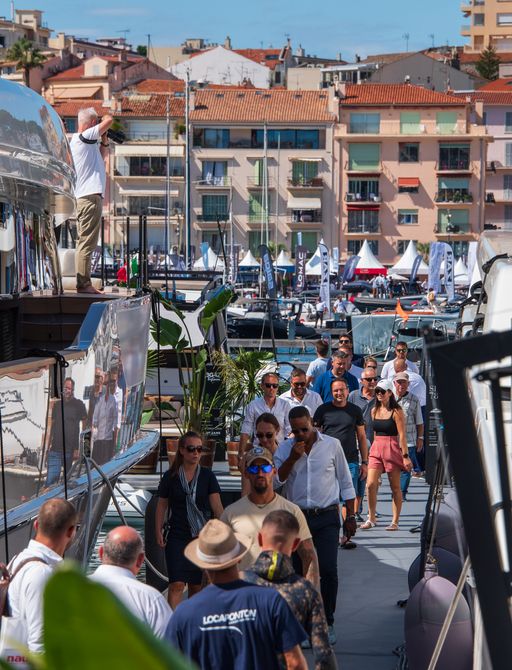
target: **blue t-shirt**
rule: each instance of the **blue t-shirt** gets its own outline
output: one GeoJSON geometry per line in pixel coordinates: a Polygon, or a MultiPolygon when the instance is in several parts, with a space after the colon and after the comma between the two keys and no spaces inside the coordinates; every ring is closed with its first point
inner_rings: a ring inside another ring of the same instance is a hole
{"type": "MultiPolygon", "coordinates": [[[[331,370],[328,370],[320,376],[313,385],[313,390],[320,394],[324,403],[333,401],[333,397],[331,391],[331,384],[335,377],[331,370]]],[[[343,375],[343,379],[347,382],[348,386],[350,392],[359,389],[359,384],[357,378],[349,372],[345,372],[343,375]]]]}
{"type": "Polygon", "coordinates": [[[289,651],[308,637],[286,602],[277,591],[238,580],[226,584],[209,586],[190,599],[184,602],[175,611],[169,623],[166,638],[199,666],[203,670],[218,670],[225,667],[234,670],[279,670],[278,654],[289,651]]]}

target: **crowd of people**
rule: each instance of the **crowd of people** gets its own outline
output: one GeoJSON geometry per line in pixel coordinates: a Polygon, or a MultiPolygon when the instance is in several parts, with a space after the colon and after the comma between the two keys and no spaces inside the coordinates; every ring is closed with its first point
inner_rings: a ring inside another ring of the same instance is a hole
{"type": "MultiPolygon", "coordinates": [[[[356,530],[369,531],[378,525],[377,500],[384,472],[388,476],[392,497],[392,518],[385,531],[398,531],[401,511],[411,478],[423,475],[425,385],[403,342],[396,342],[395,357],[378,373],[378,362],[371,356],[355,361],[350,336],[344,332],[331,356],[326,341],[317,342],[317,356],[306,372],[296,369],[290,376],[289,389],[279,394],[281,380],[275,372],[264,373],[260,385],[262,395],[248,405],[242,426],[239,461],[243,484],[240,499],[224,508],[214,472],[200,465],[203,437],[192,431],[180,437],[176,459],[159,484],[155,521],[157,543],[165,552],[169,584],[167,598],[135,578],[145,560],[142,539],[134,529],[125,526],[111,530],[100,551],[101,564],[91,578],[110,589],[132,613],[146,623],[158,637],[168,641],[203,668],[307,668],[302,648],[311,648],[317,670],[336,668],[334,625],[338,592],[338,549],[356,549],[356,530]],[[367,519],[362,515],[366,499],[367,519]]],[[[69,502],[52,498],[41,507],[34,540],[9,566],[13,577],[8,596],[11,615],[26,618],[30,650],[42,650],[42,592],[44,584],[74,538],[78,516],[69,502]]],[[[78,408],[76,420],[84,420],[84,408],[78,408]]]]}

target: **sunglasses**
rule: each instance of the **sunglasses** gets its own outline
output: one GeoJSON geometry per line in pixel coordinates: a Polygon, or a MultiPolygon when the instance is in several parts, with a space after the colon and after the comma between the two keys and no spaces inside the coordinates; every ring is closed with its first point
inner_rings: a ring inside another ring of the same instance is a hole
{"type": "Polygon", "coordinates": [[[188,453],[200,453],[203,451],[203,447],[201,446],[187,446],[186,449],[188,453]]]}
{"type": "Polygon", "coordinates": [[[407,351],[407,349],[401,348],[400,349],[396,349],[394,350],[398,353],[406,353],[407,351]]]}
{"type": "Polygon", "coordinates": [[[254,465],[249,465],[246,469],[249,474],[255,475],[259,473],[260,471],[266,474],[272,473],[273,467],[271,464],[267,463],[268,464],[254,465]]]}
{"type": "Polygon", "coordinates": [[[363,378],[363,381],[365,381],[373,383],[377,383],[377,381],[378,381],[376,377],[372,378],[363,378]]]}
{"type": "Polygon", "coordinates": [[[386,394],[386,390],[377,388],[375,391],[376,395],[382,395],[386,394]]]}
{"type": "Polygon", "coordinates": [[[296,382],[292,383],[292,386],[298,388],[305,387],[306,385],[306,383],[304,382],[296,382]]]}
{"type": "Polygon", "coordinates": [[[377,368],[377,366],[375,365],[367,365],[366,368],[372,369],[376,370],[377,368]]]}
{"type": "Polygon", "coordinates": [[[278,388],[278,384],[274,383],[265,383],[265,387],[268,389],[273,388],[273,389],[277,389],[278,388]]]}
{"type": "Polygon", "coordinates": [[[274,437],[274,433],[256,433],[256,437],[260,440],[266,438],[266,439],[270,439],[274,437]]]}
{"type": "Polygon", "coordinates": [[[341,344],[351,344],[351,341],[348,339],[340,339],[339,342],[341,344]]]}

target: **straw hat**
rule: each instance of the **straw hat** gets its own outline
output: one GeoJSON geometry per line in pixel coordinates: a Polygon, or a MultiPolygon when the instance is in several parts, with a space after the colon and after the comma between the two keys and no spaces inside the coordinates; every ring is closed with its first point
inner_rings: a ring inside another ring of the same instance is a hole
{"type": "Polygon", "coordinates": [[[212,519],[206,523],[200,532],[198,538],[189,543],[184,551],[186,558],[198,567],[205,570],[216,571],[228,568],[236,564],[244,557],[251,547],[252,540],[241,534],[235,534],[229,526],[217,519],[212,519]]]}

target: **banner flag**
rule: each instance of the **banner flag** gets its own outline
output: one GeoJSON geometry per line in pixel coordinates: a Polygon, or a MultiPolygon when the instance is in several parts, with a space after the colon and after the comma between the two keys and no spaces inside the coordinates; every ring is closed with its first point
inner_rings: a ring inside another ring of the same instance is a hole
{"type": "Polygon", "coordinates": [[[349,258],[346,263],[344,267],[342,278],[342,284],[346,282],[350,282],[353,278],[355,274],[355,270],[358,262],[359,262],[361,256],[355,255],[349,258]]]}
{"type": "Polygon", "coordinates": [[[307,257],[307,248],[301,245],[297,245],[295,251],[295,292],[300,293],[304,290],[305,286],[306,265],[307,257]]]}
{"type": "Polygon", "coordinates": [[[430,246],[430,248],[428,282],[428,289],[433,289],[436,294],[441,292],[441,282],[440,278],[441,270],[441,265],[444,253],[443,244],[445,243],[433,242],[430,246]]]}
{"type": "Polygon", "coordinates": [[[444,259],[445,268],[444,269],[444,281],[449,301],[453,301],[455,297],[454,270],[454,256],[452,247],[447,243],[443,243],[444,259]]]}
{"type": "Polygon", "coordinates": [[[412,290],[412,288],[417,278],[417,275],[419,267],[422,261],[422,256],[418,254],[414,260],[409,281],[409,290],[412,290]]]}
{"type": "Polygon", "coordinates": [[[277,290],[272,258],[267,245],[260,245],[259,249],[262,265],[262,271],[266,282],[267,290],[267,294],[270,299],[277,299],[277,290]]]}
{"type": "Polygon", "coordinates": [[[320,253],[321,261],[320,298],[326,305],[329,316],[330,314],[330,277],[329,279],[330,261],[329,251],[326,244],[320,243],[318,247],[320,253]]]}

